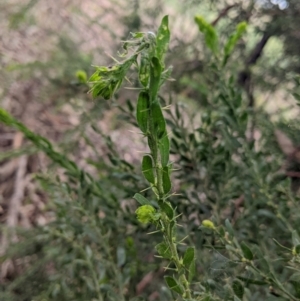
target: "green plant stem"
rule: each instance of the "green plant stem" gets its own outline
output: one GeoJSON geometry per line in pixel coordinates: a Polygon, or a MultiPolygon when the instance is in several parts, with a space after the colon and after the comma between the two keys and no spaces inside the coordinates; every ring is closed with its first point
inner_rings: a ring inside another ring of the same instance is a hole
{"type": "Polygon", "coordinates": [[[159,161],[160,157],[159,159],[158,152],[159,154],[158,145],[158,140],[154,132],[153,123],[153,113],[151,109],[151,105],[150,104],[149,113],[149,131],[148,142],[151,152],[152,157],[154,162],[156,176],[157,178],[157,188],[156,186],[159,196],[159,200],[157,201],[164,201],[164,194],[162,178],[162,171],[161,164],[159,161]]]}
{"type": "MultiPolygon", "coordinates": [[[[173,259],[175,265],[178,272],[181,272],[182,269],[184,269],[181,262],[177,251],[176,242],[173,241],[172,229],[169,227],[170,223],[166,215],[163,212],[162,217],[162,221],[165,232],[164,237],[167,244],[170,248],[170,249],[172,256],[172,261],[173,259]]],[[[189,287],[189,283],[184,273],[182,273],[182,274],[179,280],[180,280],[182,285],[183,285],[185,292],[185,297],[190,298],[192,297],[191,292],[189,287]]]]}
{"type": "MultiPolygon", "coordinates": [[[[191,293],[189,286],[189,282],[185,275],[185,269],[183,265],[180,260],[177,249],[176,244],[176,240],[173,236],[174,231],[170,224],[170,220],[163,211],[161,217],[162,226],[162,230],[164,234],[164,238],[171,251],[171,257],[176,267],[177,273],[178,271],[180,275],[179,280],[184,288],[184,297],[192,298],[191,293]]],[[[163,187],[163,172],[161,159],[159,153],[159,141],[153,127],[153,114],[150,104],[149,113],[149,126],[148,143],[154,163],[156,176],[157,180],[156,188],[158,193],[158,203],[165,202],[166,196],[163,187]]],[[[157,99],[157,95],[154,95],[154,99],[157,99]]]]}
{"type": "Polygon", "coordinates": [[[278,290],[279,290],[285,294],[291,299],[289,300],[296,300],[294,301],[300,300],[294,296],[284,289],[284,288],[281,283],[278,282],[276,278],[276,281],[270,281],[270,277],[267,276],[267,275],[257,268],[256,268],[252,262],[248,262],[247,265],[251,267],[254,270],[261,275],[261,277],[265,279],[266,281],[272,285],[274,285],[275,284],[278,290]]]}

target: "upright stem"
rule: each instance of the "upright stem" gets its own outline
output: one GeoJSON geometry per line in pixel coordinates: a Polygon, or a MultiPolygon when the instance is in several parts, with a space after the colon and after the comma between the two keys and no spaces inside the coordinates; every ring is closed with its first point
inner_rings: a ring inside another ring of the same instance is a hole
{"type": "MultiPolygon", "coordinates": [[[[174,263],[177,271],[180,275],[179,280],[184,289],[184,293],[183,296],[187,298],[191,298],[191,292],[189,286],[189,282],[186,276],[186,270],[182,262],[179,257],[176,244],[176,237],[174,237],[174,227],[176,227],[176,221],[173,220],[171,221],[165,213],[161,211],[162,232],[164,233],[164,237],[165,241],[169,248],[171,253],[171,259],[174,263]],[[175,224],[172,228],[171,222],[175,222],[175,224]]],[[[157,198],[159,204],[165,202],[166,196],[163,186],[163,165],[161,157],[159,151],[159,139],[153,125],[153,113],[151,104],[150,102],[148,118],[148,143],[153,161],[155,170],[156,178],[156,188],[158,193],[157,198]]],[[[152,100],[157,101],[157,96],[152,94],[152,100]]],[[[149,89],[148,91],[149,95],[150,93],[149,89]]]]}

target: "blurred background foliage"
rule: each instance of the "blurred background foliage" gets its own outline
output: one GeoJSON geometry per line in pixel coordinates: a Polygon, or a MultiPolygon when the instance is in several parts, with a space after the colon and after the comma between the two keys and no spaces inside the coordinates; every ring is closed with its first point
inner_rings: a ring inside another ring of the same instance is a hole
{"type": "MultiPolygon", "coordinates": [[[[300,176],[299,149],[295,148],[300,144],[299,108],[300,38],[300,4],[298,0],[204,1],[174,1],[64,0],[55,2],[39,0],[0,0],[0,105],[28,128],[0,126],[0,196],[1,246],[0,300],[37,300],[175,300],[162,281],[165,265],[155,255],[154,247],[160,240],[159,234],[145,235],[153,228],[138,224],[134,214],[137,206],[132,196],[146,187],[140,168],[141,153],[147,149],[134,124],[136,91],[123,88],[113,100],[91,99],[84,77],[93,73],[93,65],[106,65],[112,62],[111,56],[122,50],[120,41],[130,38],[130,32],[155,31],[163,15],[169,14],[171,34],[167,63],[173,66],[173,81],[165,86],[161,98],[171,109],[165,111],[172,143],[172,158],[177,172],[173,174],[173,190],[179,194],[172,199],[181,215],[179,236],[188,236],[187,243],[196,245],[198,257],[194,289],[201,300],[300,300],[299,252],[291,249],[300,245],[295,231],[300,227],[299,197],[296,193],[300,176]],[[238,23],[244,21],[248,23],[247,32],[238,42],[224,69],[220,68],[194,21],[194,15],[201,15],[214,26],[219,36],[220,52],[238,23]],[[220,228],[228,218],[234,230],[227,224],[228,241],[246,242],[252,250],[255,264],[261,273],[256,274],[237,259],[235,252],[211,231],[199,227],[203,219],[211,219],[220,228]],[[243,296],[237,291],[242,285],[243,296]]],[[[136,80],[133,75],[125,86],[135,86],[136,80]]]]}

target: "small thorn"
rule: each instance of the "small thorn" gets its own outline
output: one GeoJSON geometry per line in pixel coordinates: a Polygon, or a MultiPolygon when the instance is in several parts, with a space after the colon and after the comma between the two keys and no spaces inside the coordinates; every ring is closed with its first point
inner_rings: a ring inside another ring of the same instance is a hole
{"type": "Polygon", "coordinates": [[[120,62],[111,55],[109,53],[105,52],[106,55],[108,56],[117,63],[120,64],[120,62]]]}
{"type": "Polygon", "coordinates": [[[185,237],[180,241],[177,243],[181,243],[190,236],[186,235],[188,236],[185,237]]]}
{"type": "MultiPolygon", "coordinates": [[[[180,214],[174,217],[176,219],[182,215],[183,213],[180,214]]],[[[174,209],[176,212],[177,207],[174,209]]]]}
{"type": "Polygon", "coordinates": [[[140,191],[140,192],[144,192],[152,188],[150,187],[146,188],[145,189],[140,191]]]}
{"type": "Polygon", "coordinates": [[[131,90],[143,90],[143,88],[129,87],[124,87],[124,89],[131,90]]]}
{"type": "Polygon", "coordinates": [[[151,235],[162,231],[158,230],[156,231],[155,231],[147,233],[147,235],[151,235]]]}

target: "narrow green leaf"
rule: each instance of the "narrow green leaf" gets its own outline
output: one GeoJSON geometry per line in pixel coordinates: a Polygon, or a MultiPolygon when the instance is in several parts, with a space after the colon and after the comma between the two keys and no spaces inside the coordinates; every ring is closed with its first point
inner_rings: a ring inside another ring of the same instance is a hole
{"type": "Polygon", "coordinates": [[[149,107],[149,96],[147,92],[142,91],[139,95],[137,105],[137,109],[136,116],[138,125],[141,130],[144,134],[146,134],[148,129],[149,107]]]}
{"type": "Polygon", "coordinates": [[[163,183],[163,189],[165,194],[169,193],[171,189],[171,187],[172,187],[169,173],[169,169],[168,166],[165,166],[163,169],[163,173],[162,177],[163,183]]]}
{"type": "Polygon", "coordinates": [[[244,257],[249,260],[253,260],[253,257],[254,259],[253,253],[249,247],[243,242],[241,243],[241,247],[244,257]]]}
{"type": "Polygon", "coordinates": [[[234,293],[238,298],[242,299],[244,294],[244,287],[242,282],[236,279],[236,280],[233,281],[232,288],[234,292],[234,293]]]}
{"type": "Polygon", "coordinates": [[[181,118],[181,114],[179,109],[179,105],[177,104],[176,103],[175,108],[176,118],[179,119],[181,118]]]}
{"type": "Polygon", "coordinates": [[[173,220],[174,216],[174,211],[172,207],[166,202],[161,202],[160,205],[161,210],[167,215],[170,220],[173,220]]]}
{"type": "Polygon", "coordinates": [[[258,262],[260,269],[269,275],[270,275],[270,265],[268,261],[267,261],[265,257],[261,256],[258,261],[258,262]]]}
{"type": "Polygon", "coordinates": [[[227,218],[225,221],[225,226],[229,234],[233,237],[234,237],[234,231],[230,222],[227,218]]]}
{"type": "Polygon", "coordinates": [[[156,42],[156,50],[157,56],[162,63],[163,63],[164,55],[166,52],[167,51],[170,38],[170,32],[168,26],[168,15],[164,16],[162,20],[159,28],[157,33],[156,42]]]}
{"type": "Polygon", "coordinates": [[[151,103],[155,102],[156,100],[159,87],[161,74],[162,72],[162,68],[158,58],[157,57],[153,57],[151,60],[150,65],[150,83],[149,87],[150,99],[151,103]]]}
{"type": "Polygon", "coordinates": [[[142,85],[146,88],[148,85],[149,80],[150,76],[150,63],[148,54],[146,52],[142,52],[141,55],[140,62],[139,75],[139,79],[142,85]]]}
{"type": "Polygon", "coordinates": [[[85,282],[87,285],[89,289],[89,290],[94,291],[95,291],[95,288],[94,283],[91,278],[86,277],[88,276],[84,276],[82,277],[85,282]]]}
{"type": "Polygon", "coordinates": [[[159,86],[162,86],[165,81],[171,78],[171,74],[173,70],[173,68],[174,67],[170,66],[168,68],[163,71],[161,75],[160,82],[159,86]]]}
{"type": "Polygon", "coordinates": [[[130,99],[127,99],[126,102],[128,108],[130,112],[133,112],[134,111],[134,107],[131,102],[130,99]]]}
{"type": "Polygon", "coordinates": [[[155,131],[158,138],[158,139],[162,139],[166,134],[166,122],[164,117],[162,111],[161,107],[158,101],[155,101],[151,106],[152,115],[153,125],[155,131]]]}
{"type": "Polygon", "coordinates": [[[300,253],[300,244],[298,245],[296,245],[295,248],[295,252],[298,256],[300,253]]]}
{"type": "Polygon", "coordinates": [[[165,242],[163,242],[159,243],[159,244],[155,246],[155,248],[159,255],[163,257],[163,258],[170,259],[172,255],[170,249],[165,242]]]}
{"type": "Polygon", "coordinates": [[[142,164],[142,171],[144,176],[149,182],[153,184],[155,183],[155,179],[153,165],[152,157],[150,155],[146,155],[143,157],[142,164]]]}
{"type": "Polygon", "coordinates": [[[227,61],[234,49],[234,48],[238,41],[246,30],[247,26],[247,24],[246,22],[242,22],[237,25],[236,30],[229,38],[224,47],[224,51],[223,66],[225,66],[227,62],[227,61]]]}
{"type": "Polygon", "coordinates": [[[164,277],[167,284],[170,289],[181,295],[185,292],[184,291],[182,287],[180,285],[174,278],[169,276],[166,276],[164,277]]]}
{"type": "Polygon", "coordinates": [[[195,275],[196,271],[196,267],[195,260],[190,264],[189,270],[189,274],[188,278],[189,282],[193,282],[192,281],[195,275]]]}
{"type": "Polygon", "coordinates": [[[292,241],[294,246],[296,246],[300,244],[300,239],[298,234],[296,230],[293,230],[292,235],[292,241]]]}
{"type": "Polygon", "coordinates": [[[300,296],[300,273],[298,272],[296,273],[295,273],[289,278],[291,279],[289,279],[293,286],[295,290],[296,296],[298,299],[300,296]]]}
{"type": "Polygon", "coordinates": [[[193,261],[195,260],[195,248],[193,247],[189,247],[185,252],[183,259],[183,263],[186,268],[188,269],[193,261]]]}
{"type": "Polygon", "coordinates": [[[124,265],[126,261],[126,252],[124,248],[122,247],[118,247],[117,250],[117,263],[118,267],[120,267],[124,265]]]}
{"type": "Polygon", "coordinates": [[[297,101],[300,101],[300,94],[295,92],[293,93],[292,94],[297,101]]]}
{"type": "Polygon", "coordinates": [[[161,159],[161,163],[163,167],[167,166],[169,162],[169,160],[170,144],[169,139],[167,135],[165,135],[159,142],[159,147],[161,159]]]}
{"type": "Polygon", "coordinates": [[[151,205],[150,201],[148,201],[145,197],[138,193],[136,193],[133,198],[141,205],[151,205]]]}
{"type": "Polygon", "coordinates": [[[262,285],[264,285],[269,284],[265,281],[258,280],[251,278],[239,276],[237,276],[238,279],[243,281],[244,282],[248,285],[249,284],[262,285]]]}
{"type": "Polygon", "coordinates": [[[85,249],[87,257],[87,258],[91,259],[93,255],[93,254],[92,250],[90,246],[86,245],[85,249]]]}
{"type": "Polygon", "coordinates": [[[211,49],[214,54],[217,54],[218,50],[218,37],[217,33],[215,29],[212,25],[205,21],[205,19],[201,16],[196,16],[195,19],[194,19],[199,28],[199,30],[203,33],[205,38],[206,46],[211,49]]]}

